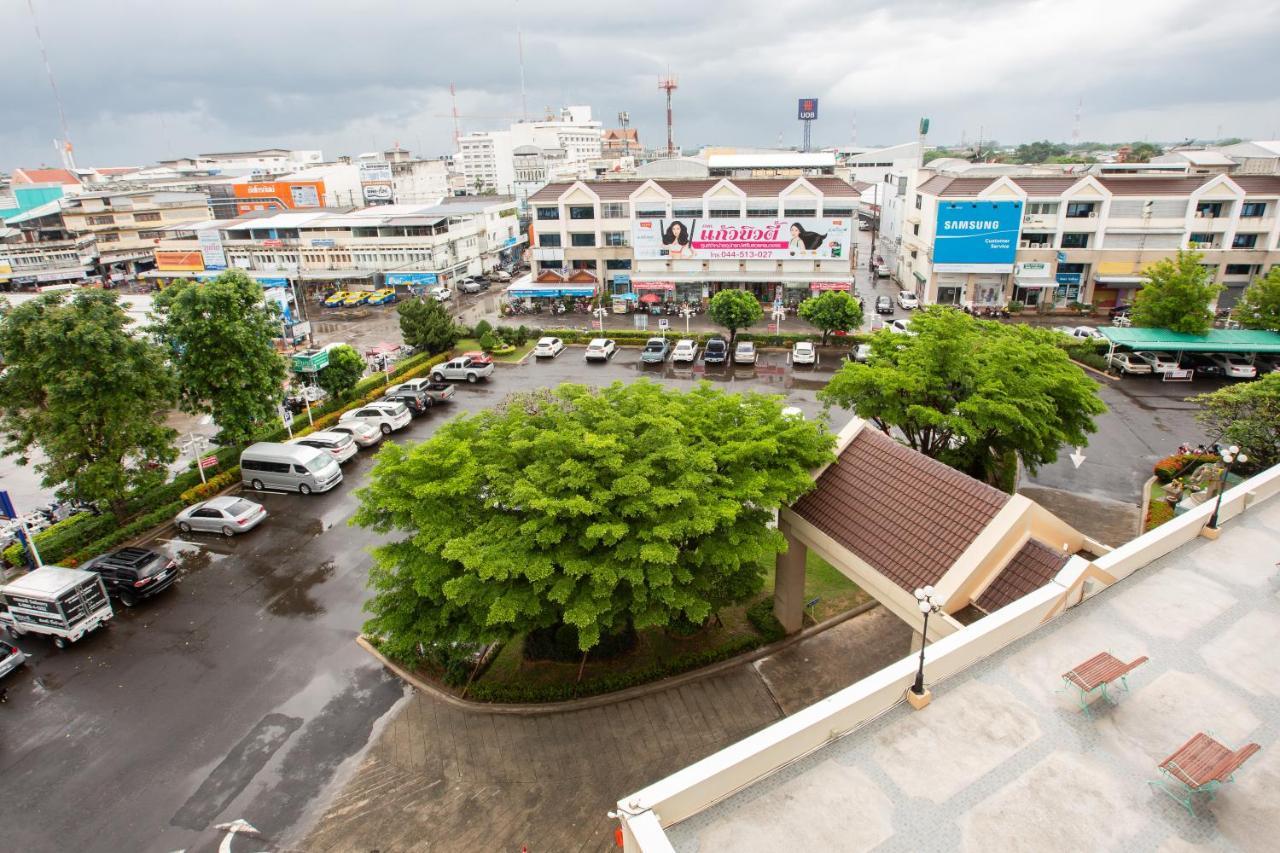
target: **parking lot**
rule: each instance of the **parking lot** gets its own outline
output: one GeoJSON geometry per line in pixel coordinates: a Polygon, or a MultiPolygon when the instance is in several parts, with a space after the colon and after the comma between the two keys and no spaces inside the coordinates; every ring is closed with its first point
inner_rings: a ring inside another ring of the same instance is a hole
{"type": "MultiPolygon", "coordinates": [[[[213,850],[224,836],[216,826],[242,818],[264,832],[267,842],[254,849],[284,846],[302,829],[405,692],[356,646],[373,534],[346,524],[356,505],[355,492],[372,466],[372,453],[364,451],[344,467],[345,481],[333,492],[307,497],[271,493],[249,496],[264,503],[271,515],[258,529],[234,539],[164,530],[147,544],[179,560],[183,577],[172,589],[131,609],[118,608],[114,624],[59,652],[46,639],[28,636],[19,643],[31,656],[28,666],[7,678],[8,701],[0,707],[4,735],[0,774],[6,783],[0,809],[6,848],[34,851],[213,850]]],[[[581,348],[571,348],[553,361],[501,368],[490,383],[460,387],[453,403],[421,417],[394,440],[422,440],[450,415],[487,407],[511,391],[575,381],[603,384],[644,375],[675,386],[705,377],[729,389],[776,392],[811,416],[821,410],[815,395],[834,365],[792,371],[781,353],[766,353],[756,367],[640,366],[636,349],[623,350],[608,364],[584,366],[581,348]]]]}

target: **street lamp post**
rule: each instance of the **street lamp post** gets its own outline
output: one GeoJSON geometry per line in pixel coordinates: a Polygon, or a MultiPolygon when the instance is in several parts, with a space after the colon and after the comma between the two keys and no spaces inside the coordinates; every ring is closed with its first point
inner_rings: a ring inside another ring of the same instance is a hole
{"type": "Polygon", "coordinates": [[[911,692],[920,698],[925,695],[924,683],[925,647],[927,643],[927,630],[930,613],[940,611],[940,606],[933,600],[934,588],[930,585],[915,590],[914,594],[919,608],[924,615],[924,620],[918,669],[911,692]]]}
{"type": "Polygon", "coordinates": [[[1223,471],[1221,476],[1215,506],[1208,527],[1217,530],[1219,518],[1219,513],[1228,475],[1233,464],[1238,461],[1243,463],[1248,461],[1248,456],[1240,451],[1238,446],[1233,445],[1221,450],[1221,456],[1223,463],[1223,471]]]}

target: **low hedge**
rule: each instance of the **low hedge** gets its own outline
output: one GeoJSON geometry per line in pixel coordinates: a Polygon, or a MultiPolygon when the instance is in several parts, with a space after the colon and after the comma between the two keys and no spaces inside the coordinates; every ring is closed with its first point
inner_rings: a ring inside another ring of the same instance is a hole
{"type": "Polygon", "coordinates": [[[197,501],[207,500],[240,479],[240,469],[238,465],[209,478],[206,483],[185,491],[180,495],[180,499],[184,505],[193,503],[197,501]]]}
{"type": "Polygon", "coordinates": [[[746,609],[747,619],[765,639],[765,642],[774,642],[781,639],[785,636],[785,630],[774,613],[774,600],[772,596],[767,596],[746,609]]]}
{"type": "Polygon", "coordinates": [[[181,501],[175,501],[158,508],[117,529],[109,535],[95,541],[88,546],[77,551],[64,561],[66,565],[75,566],[142,534],[157,526],[170,522],[177,513],[183,509],[186,504],[181,501]]]}
{"type": "MultiPolygon", "coordinates": [[[[117,524],[113,516],[109,514],[78,513],[34,535],[35,544],[44,562],[57,562],[66,554],[82,547],[109,533],[117,524]]],[[[15,542],[3,550],[3,558],[8,564],[16,566],[25,562],[25,547],[19,542],[15,542]]]]}
{"type": "Polygon", "coordinates": [[[1189,453],[1187,454],[1173,454],[1158,461],[1153,468],[1153,473],[1160,482],[1164,484],[1170,483],[1173,479],[1187,475],[1203,464],[1217,461],[1218,457],[1213,454],[1201,454],[1189,453]]]}
{"type": "Polygon", "coordinates": [[[1152,530],[1164,523],[1173,519],[1174,515],[1174,508],[1164,501],[1152,501],[1149,506],[1145,527],[1146,532],[1152,530]]]}

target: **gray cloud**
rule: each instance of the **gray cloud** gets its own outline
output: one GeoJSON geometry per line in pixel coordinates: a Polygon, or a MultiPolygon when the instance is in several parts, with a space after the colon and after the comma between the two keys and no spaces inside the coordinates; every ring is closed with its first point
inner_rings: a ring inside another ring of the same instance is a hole
{"type": "MultiPolygon", "coordinates": [[[[274,145],[321,148],[331,157],[397,142],[430,155],[453,149],[448,84],[456,83],[464,130],[497,128],[520,112],[517,19],[523,28],[529,112],[586,102],[608,123],[625,108],[648,145],[665,138],[663,103],[656,80],[669,67],[681,77],[675,97],[677,142],[683,145],[798,143],[795,98],[808,95],[823,99],[814,139],[821,144],[850,143],[855,116],[859,143],[890,143],[913,137],[917,118],[930,115],[936,142],[983,135],[1006,142],[1070,137],[1077,98],[1084,100],[1080,134],[1087,139],[1176,139],[1217,134],[1274,138],[1280,125],[1280,59],[1271,48],[1280,32],[1280,7],[1266,0],[1240,0],[1229,15],[1206,16],[1193,0],[1045,2],[915,3],[749,0],[697,3],[654,0],[640,6],[499,0],[463,4],[276,0],[152,3],[139,0],[35,0],[80,162],[101,165],[147,162],[171,155],[274,145]]],[[[51,162],[59,123],[24,2],[0,6],[0,32],[7,32],[5,120],[0,121],[0,168],[51,162]]]]}

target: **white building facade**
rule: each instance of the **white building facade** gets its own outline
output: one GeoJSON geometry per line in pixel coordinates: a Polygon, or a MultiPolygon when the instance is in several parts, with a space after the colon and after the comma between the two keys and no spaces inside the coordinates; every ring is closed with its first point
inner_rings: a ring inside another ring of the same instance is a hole
{"type": "Polygon", "coordinates": [[[515,194],[516,173],[515,151],[530,146],[549,151],[563,150],[563,161],[570,164],[589,161],[603,157],[603,124],[591,119],[591,109],[587,106],[572,106],[562,109],[559,119],[513,123],[506,131],[491,131],[466,134],[459,139],[459,164],[469,192],[495,191],[504,194],[515,194]]]}

